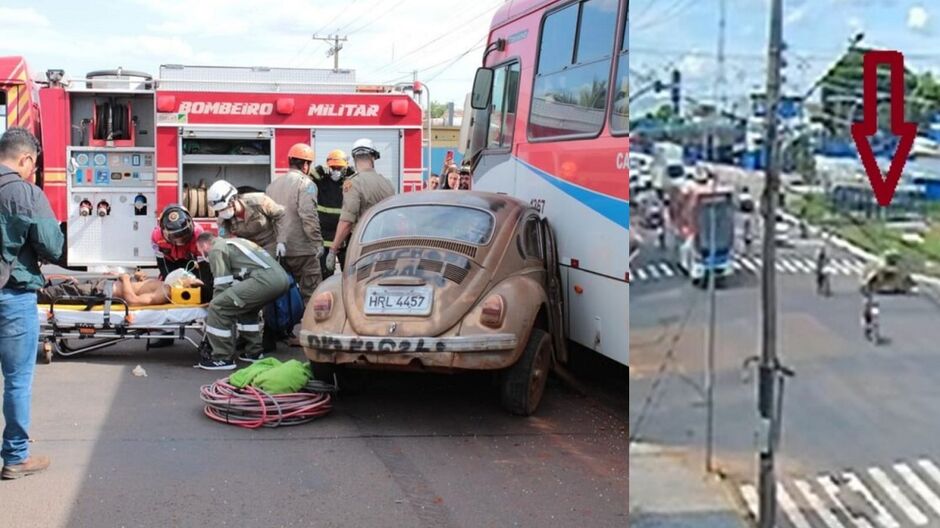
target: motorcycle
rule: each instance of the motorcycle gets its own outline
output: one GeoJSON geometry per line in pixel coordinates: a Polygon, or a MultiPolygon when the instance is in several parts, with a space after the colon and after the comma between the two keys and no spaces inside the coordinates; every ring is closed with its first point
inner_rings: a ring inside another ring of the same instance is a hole
{"type": "Polygon", "coordinates": [[[817,294],[827,297],[831,296],[831,276],[834,270],[826,263],[818,273],[817,271],[817,294]]]}

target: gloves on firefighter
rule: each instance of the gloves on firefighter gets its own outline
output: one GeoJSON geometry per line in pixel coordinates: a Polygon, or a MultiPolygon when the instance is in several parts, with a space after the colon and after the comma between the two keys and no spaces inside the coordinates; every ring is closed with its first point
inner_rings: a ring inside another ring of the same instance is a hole
{"type": "Polygon", "coordinates": [[[276,250],[275,254],[276,258],[281,258],[285,256],[286,256],[286,245],[283,243],[277,243],[276,250]]]}
{"type": "Polygon", "coordinates": [[[330,251],[327,256],[325,262],[327,270],[331,272],[335,270],[336,260],[336,253],[330,251]]]}
{"type": "Polygon", "coordinates": [[[323,245],[317,247],[317,252],[315,258],[319,259],[323,254],[325,249],[323,245]]]}

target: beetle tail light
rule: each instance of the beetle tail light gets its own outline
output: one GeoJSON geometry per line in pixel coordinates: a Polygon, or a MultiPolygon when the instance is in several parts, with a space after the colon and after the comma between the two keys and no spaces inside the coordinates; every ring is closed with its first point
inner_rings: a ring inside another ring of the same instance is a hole
{"type": "Polygon", "coordinates": [[[313,302],[314,318],[318,321],[322,321],[328,319],[331,315],[333,304],[333,296],[332,292],[323,292],[314,297],[313,302]]]}
{"type": "Polygon", "coordinates": [[[485,326],[493,328],[498,328],[502,326],[505,314],[505,301],[501,295],[491,295],[486,299],[482,305],[482,310],[480,318],[480,322],[485,326]]]}

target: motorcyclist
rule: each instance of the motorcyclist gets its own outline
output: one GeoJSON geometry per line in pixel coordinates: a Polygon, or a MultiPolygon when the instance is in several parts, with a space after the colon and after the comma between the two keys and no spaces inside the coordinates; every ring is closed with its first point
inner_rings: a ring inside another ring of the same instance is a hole
{"type": "Polygon", "coordinates": [[[863,300],[863,307],[862,320],[865,337],[870,340],[878,338],[876,331],[877,325],[877,321],[879,310],[878,303],[870,291],[866,291],[863,300]]]}
{"type": "Polygon", "coordinates": [[[745,249],[745,254],[750,254],[753,241],[753,233],[751,220],[750,216],[745,217],[743,227],[743,234],[745,249]]]}

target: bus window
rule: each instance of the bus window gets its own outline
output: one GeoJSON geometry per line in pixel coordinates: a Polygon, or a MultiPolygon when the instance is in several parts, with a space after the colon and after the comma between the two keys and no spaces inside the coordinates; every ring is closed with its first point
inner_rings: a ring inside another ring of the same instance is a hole
{"type": "Polygon", "coordinates": [[[619,62],[617,68],[616,86],[613,105],[611,123],[611,128],[615,134],[626,134],[628,130],[628,101],[627,97],[628,83],[628,23],[625,19],[624,23],[622,43],[619,62]]]}
{"type": "Polygon", "coordinates": [[[518,96],[519,74],[519,63],[515,62],[495,68],[491,102],[491,112],[489,117],[487,148],[491,149],[508,148],[512,143],[518,96]]]}
{"type": "Polygon", "coordinates": [[[571,136],[591,136],[599,133],[605,121],[610,72],[610,61],[613,54],[616,15],[618,3],[614,0],[585,0],[548,15],[544,20],[539,47],[539,61],[534,87],[529,132],[530,138],[537,139],[571,136]]]}

